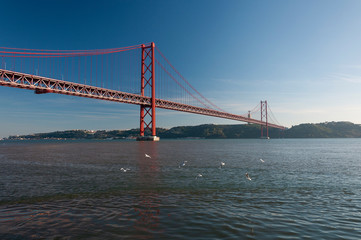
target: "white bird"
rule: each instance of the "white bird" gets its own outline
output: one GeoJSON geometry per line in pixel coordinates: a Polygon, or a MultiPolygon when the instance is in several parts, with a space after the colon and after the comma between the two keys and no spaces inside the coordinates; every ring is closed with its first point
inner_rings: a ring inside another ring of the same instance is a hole
{"type": "Polygon", "coordinates": [[[147,154],[145,154],[145,157],[150,158],[151,158],[151,156],[147,154]]]}
{"type": "Polygon", "coordinates": [[[120,169],[122,172],[126,172],[130,170],[129,168],[122,168],[120,169]]]}
{"type": "Polygon", "coordinates": [[[184,161],[183,163],[179,165],[179,169],[181,167],[184,167],[186,165],[187,161],[184,161]]]}
{"type": "Polygon", "coordinates": [[[251,181],[251,179],[248,173],[245,174],[245,175],[247,179],[251,181]]]}
{"type": "Polygon", "coordinates": [[[223,162],[221,162],[220,168],[224,167],[225,165],[225,163],[223,162]]]}
{"type": "Polygon", "coordinates": [[[265,162],[261,157],[260,161],[263,163],[265,162]]]}
{"type": "Polygon", "coordinates": [[[199,178],[203,177],[203,175],[202,174],[198,174],[196,178],[196,179],[199,178]]]}

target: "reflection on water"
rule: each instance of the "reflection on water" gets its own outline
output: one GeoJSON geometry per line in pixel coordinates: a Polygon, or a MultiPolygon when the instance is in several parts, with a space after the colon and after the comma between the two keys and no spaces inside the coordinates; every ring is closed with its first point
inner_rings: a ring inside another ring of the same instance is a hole
{"type": "MultiPolygon", "coordinates": [[[[151,183],[153,185],[159,185],[159,180],[160,166],[158,160],[158,146],[157,142],[137,142],[138,147],[137,166],[136,182],[138,186],[138,188],[143,189],[151,183]]],[[[158,228],[159,228],[160,201],[157,192],[145,192],[138,197],[139,206],[134,206],[134,211],[135,219],[134,228],[140,231],[144,230],[152,232],[159,232],[158,228]]]]}
{"type": "Polygon", "coordinates": [[[316,239],[359,239],[361,219],[361,178],[359,172],[361,168],[361,139],[307,140],[285,140],[179,140],[155,142],[128,142],[124,141],[6,144],[0,146],[0,239],[100,239],[266,239],[307,238],[316,239]],[[246,171],[252,178],[252,182],[245,178],[246,171]],[[221,162],[225,162],[225,167],[219,168],[221,162]],[[186,166],[179,167],[186,160],[186,166]],[[119,169],[130,168],[125,172],[119,169]]]}

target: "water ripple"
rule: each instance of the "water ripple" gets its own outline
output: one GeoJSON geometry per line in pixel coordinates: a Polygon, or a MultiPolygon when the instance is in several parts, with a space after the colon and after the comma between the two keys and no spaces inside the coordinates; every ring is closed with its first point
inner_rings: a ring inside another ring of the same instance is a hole
{"type": "Polygon", "coordinates": [[[361,234],[361,196],[359,171],[360,167],[361,141],[338,140],[337,144],[327,140],[310,141],[290,140],[274,140],[267,142],[259,140],[213,140],[183,141],[179,140],[154,143],[125,142],[41,144],[23,144],[21,153],[16,145],[0,146],[0,239],[193,239],[358,239],[361,234]],[[252,181],[245,179],[245,172],[251,173],[252,181]],[[223,169],[219,168],[221,161],[226,163],[223,169]],[[148,153],[153,158],[144,158],[144,153],[148,153]],[[130,168],[126,173],[120,168],[130,168]],[[178,166],[186,160],[186,166],[178,166]]]}

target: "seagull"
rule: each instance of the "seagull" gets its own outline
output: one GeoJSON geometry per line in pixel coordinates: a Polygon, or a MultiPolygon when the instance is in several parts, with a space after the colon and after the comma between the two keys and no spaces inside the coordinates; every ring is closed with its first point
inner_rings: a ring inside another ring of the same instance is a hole
{"type": "Polygon", "coordinates": [[[225,166],[225,163],[223,162],[221,162],[221,164],[219,168],[221,168],[225,166]]]}
{"type": "Polygon", "coordinates": [[[263,163],[265,162],[261,157],[260,161],[263,163]]]}
{"type": "Polygon", "coordinates": [[[202,174],[198,174],[196,178],[196,179],[199,178],[203,177],[203,175],[202,174]]]}
{"type": "Polygon", "coordinates": [[[179,168],[184,167],[186,165],[187,161],[184,161],[180,166],[179,164],[179,168]]]}
{"type": "Polygon", "coordinates": [[[126,172],[130,170],[129,168],[122,168],[120,169],[122,172],[126,172]]]}
{"type": "Polygon", "coordinates": [[[147,154],[145,154],[146,159],[147,158],[151,158],[152,157],[147,154]]]}
{"type": "Polygon", "coordinates": [[[251,181],[251,179],[248,173],[245,174],[245,175],[247,179],[251,181]]]}

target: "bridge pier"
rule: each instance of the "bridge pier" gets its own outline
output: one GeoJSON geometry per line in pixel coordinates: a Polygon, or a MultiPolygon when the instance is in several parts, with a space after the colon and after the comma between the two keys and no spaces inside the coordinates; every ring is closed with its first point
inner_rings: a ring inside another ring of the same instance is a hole
{"type": "Polygon", "coordinates": [[[160,139],[159,137],[155,136],[138,136],[136,139],[136,141],[159,141],[160,139]]]}

